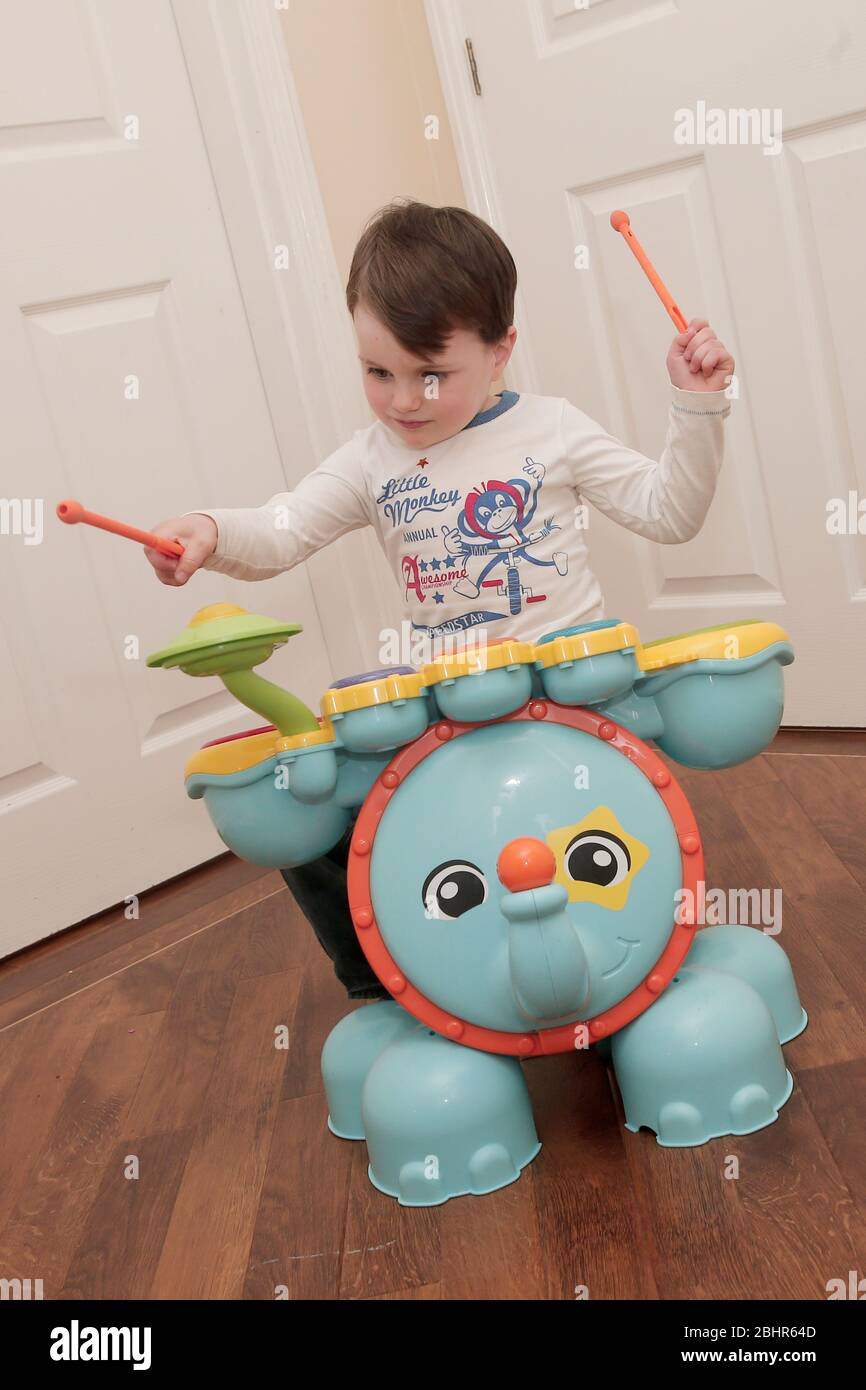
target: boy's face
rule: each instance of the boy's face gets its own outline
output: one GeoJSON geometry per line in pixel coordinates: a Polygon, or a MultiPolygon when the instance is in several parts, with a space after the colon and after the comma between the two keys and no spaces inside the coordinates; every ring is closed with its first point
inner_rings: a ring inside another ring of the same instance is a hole
{"type": "Polygon", "coordinates": [[[455,329],[442,352],[429,360],[416,358],[403,348],[389,330],[360,302],[353,316],[366,397],[374,413],[406,447],[416,452],[458,434],[478,412],[497,404],[490,388],[506,367],[517,335],[513,325],[498,345],[486,345],[474,331],[455,329]]]}

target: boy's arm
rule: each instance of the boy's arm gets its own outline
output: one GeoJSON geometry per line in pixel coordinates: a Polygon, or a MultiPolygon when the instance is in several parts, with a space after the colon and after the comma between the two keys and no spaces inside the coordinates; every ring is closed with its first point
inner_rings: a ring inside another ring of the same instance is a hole
{"type": "Polygon", "coordinates": [[[263,580],[288,570],[347,532],[371,523],[360,464],[358,446],[354,438],[343,445],[301,480],[292,491],[274,494],[263,506],[251,508],[194,509],[214,519],[218,533],[216,548],[201,567],[244,580],[263,580]]]}
{"type": "Polygon", "coordinates": [[[572,482],[581,496],[617,523],[651,540],[672,545],[692,539],[701,529],[714,494],[724,452],[724,421],[730,412],[730,402],[724,391],[688,391],[670,384],[671,400],[666,441],[658,462],[626,446],[568,401],[564,401],[560,424],[562,456],[570,462],[572,482]]]}

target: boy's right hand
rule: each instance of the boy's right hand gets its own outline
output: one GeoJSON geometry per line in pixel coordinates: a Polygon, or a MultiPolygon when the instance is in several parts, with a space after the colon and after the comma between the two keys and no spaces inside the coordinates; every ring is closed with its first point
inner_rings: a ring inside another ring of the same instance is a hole
{"type": "Polygon", "coordinates": [[[143,548],[161,583],[180,588],[215,550],[218,537],[218,529],[213,519],[201,513],[193,513],[182,517],[170,519],[150,528],[154,534],[172,540],[178,540],[184,547],[183,556],[170,556],[150,547],[143,548]]]}

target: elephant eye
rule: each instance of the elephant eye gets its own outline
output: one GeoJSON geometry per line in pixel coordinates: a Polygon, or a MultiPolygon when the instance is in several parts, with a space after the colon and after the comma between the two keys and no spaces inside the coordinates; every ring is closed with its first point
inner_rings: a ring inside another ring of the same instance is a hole
{"type": "Polygon", "coordinates": [[[627,847],[618,837],[607,831],[590,830],[581,833],[570,841],[565,852],[564,861],[566,871],[573,880],[592,883],[604,887],[616,886],[627,877],[631,867],[631,859],[627,847]]]}
{"type": "Polygon", "coordinates": [[[450,860],[442,863],[432,870],[425,880],[422,891],[422,898],[427,918],[453,920],[483,903],[487,896],[487,881],[482,871],[470,861],[450,860]]]}

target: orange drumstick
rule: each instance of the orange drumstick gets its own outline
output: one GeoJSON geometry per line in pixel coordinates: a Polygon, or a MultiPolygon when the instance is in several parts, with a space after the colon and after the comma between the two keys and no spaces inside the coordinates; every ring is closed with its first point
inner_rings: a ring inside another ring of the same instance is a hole
{"type": "Polygon", "coordinates": [[[79,502],[73,499],[66,499],[56,506],[56,515],[67,524],[85,523],[133,540],[170,556],[181,556],[184,552],[184,547],[178,540],[170,540],[85,509],[79,502]]]}
{"type": "Polygon", "coordinates": [[[612,213],[610,219],[611,225],[615,231],[619,231],[639,262],[679,331],[683,332],[687,327],[686,320],[631,229],[629,216],[624,211],[618,210],[612,213]]]}

